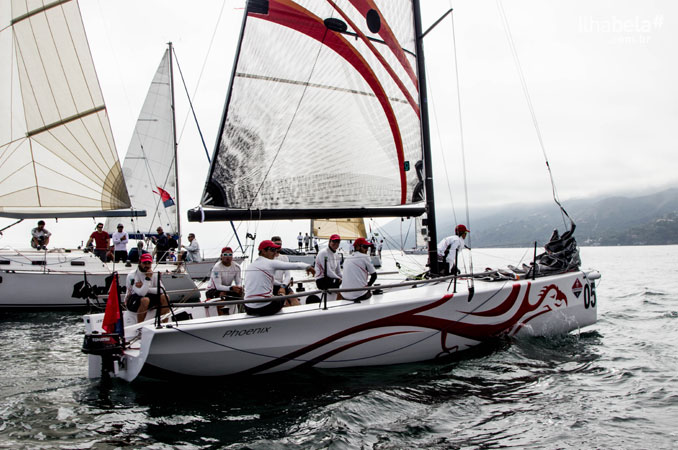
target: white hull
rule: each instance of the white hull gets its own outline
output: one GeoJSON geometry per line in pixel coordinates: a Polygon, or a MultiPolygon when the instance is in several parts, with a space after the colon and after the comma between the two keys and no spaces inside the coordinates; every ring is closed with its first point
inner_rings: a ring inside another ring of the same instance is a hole
{"type": "MultiPolygon", "coordinates": [[[[268,373],[308,366],[327,368],[396,364],[429,360],[459,352],[496,336],[546,336],[566,333],[597,322],[597,310],[594,281],[601,276],[596,272],[573,272],[535,279],[505,282],[475,282],[475,294],[469,303],[466,289],[453,295],[448,282],[393,289],[362,303],[343,301],[329,302],[327,311],[311,304],[285,308],[282,312],[270,317],[254,317],[243,314],[197,318],[176,323],[156,329],[152,324],[141,327],[141,337],[124,354],[113,375],[128,381],[134,380],[141,372],[153,376],[217,376],[268,373]]],[[[90,378],[100,374],[101,357],[90,355],[90,378]]],[[[102,315],[85,316],[88,331],[99,329],[102,315]]],[[[197,308],[193,316],[204,315],[205,308],[197,308]]],[[[459,280],[458,287],[466,286],[465,280],[459,280]]],[[[132,335],[136,330],[128,329],[125,334],[132,335]]]]}
{"type": "MultiPolygon", "coordinates": [[[[12,252],[0,252],[0,261],[7,262],[0,265],[0,308],[81,308],[87,306],[86,299],[72,297],[75,285],[83,281],[86,273],[87,282],[101,294],[105,294],[105,279],[115,271],[119,273],[123,283],[127,274],[136,269],[135,265],[126,268],[124,264],[105,264],[92,254],[78,251],[63,253],[55,252],[51,253],[29,251],[20,253],[12,252]],[[34,265],[34,260],[44,264],[34,265]]],[[[169,293],[172,301],[190,300],[199,298],[199,293],[190,277],[184,273],[162,273],[162,280],[167,291],[185,290],[185,293],[169,293]]],[[[105,300],[100,301],[105,305],[105,300]]]]}

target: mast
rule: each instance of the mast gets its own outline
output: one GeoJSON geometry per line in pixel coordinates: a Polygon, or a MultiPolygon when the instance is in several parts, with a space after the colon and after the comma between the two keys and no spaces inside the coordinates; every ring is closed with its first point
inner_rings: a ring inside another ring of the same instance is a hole
{"type": "Polygon", "coordinates": [[[438,275],[437,242],[436,217],[435,212],[434,189],[432,174],[431,148],[429,124],[427,92],[426,81],[420,6],[419,0],[413,0],[414,25],[417,57],[417,65],[420,102],[421,124],[424,166],[425,186],[427,223],[429,236],[428,249],[430,274],[434,275],[438,275]]]}
{"type": "Polygon", "coordinates": [[[174,89],[173,66],[173,55],[172,57],[173,48],[172,43],[168,41],[169,55],[169,67],[170,81],[171,99],[172,121],[172,128],[174,152],[174,162],[176,191],[175,197],[176,207],[176,213],[177,231],[178,237],[177,242],[179,251],[181,248],[181,241],[182,237],[180,221],[179,185],[178,168],[178,146],[176,136],[175,107],[174,89]]]}

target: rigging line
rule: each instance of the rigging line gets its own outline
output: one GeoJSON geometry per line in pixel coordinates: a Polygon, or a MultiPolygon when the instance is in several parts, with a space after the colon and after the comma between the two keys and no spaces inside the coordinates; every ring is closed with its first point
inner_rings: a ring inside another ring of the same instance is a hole
{"type": "Polygon", "coordinates": [[[252,197],[249,207],[251,208],[264,185],[268,176],[271,171],[276,160],[281,151],[292,126],[295,122],[296,116],[300,109],[302,102],[309,87],[309,84],[314,72],[319,59],[319,55],[323,49],[324,44],[324,40],[330,30],[326,27],[322,39],[320,42],[316,56],[312,66],[300,97],[290,121],[286,129],[279,146],[258,188],[252,197]]]}
{"type": "MultiPolygon", "coordinates": [[[[458,111],[460,135],[460,142],[462,161],[462,165],[464,185],[464,191],[466,214],[466,222],[469,227],[471,227],[469,210],[468,189],[464,139],[462,115],[460,88],[460,81],[458,67],[458,62],[456,44],[456,37],[454,23],[454,13],[450,15],[450,19],[452,34],[453,53],[454,57],[457,98],[458,111]]],[[[470,273],[473,273],[472,253],[469,247],[469,265],[470,273]]],[[[469,283],[470,288],[474,286],[474,282],[473,277],[471,277],[469,283]]],[[[467,246],[472,247],[470,233],[468,239],[469,245],[467,246]]]]}
{"type": "MultiPolygon", "coordinates": [[[[555,183],[547,155],[541,132],[526,81],[518,55],[504,8],[501,0],[496,0],[500,18],[504,27],[505,34],[514,60],[523,92],[525,96],[528,107],[545,162],[551,183],[553,198],[555,202],[560,208],[562,213],[573,223],[572,220],[561,204],[559,200],[555,183]]],[[[562,221],[565,223],[564,216],[562,221]]]]}
{"type": "MultiPolygon", "coordinates": [[[[196,84],[193,94],[193,100],[197,96],[197,92],[200,85],[211,50],[214,43],[215,39],[221,20],[223,12],[227,2],[223,1],[219,14],[217,18],[211,38],[203,62],[196,84]]],[[[188,119],[188,112],[184,119],[179,137],[179,142],[183,135],[188,119]]],[[[188,91],[186,88],[189,101],[191,101],[191,97],[188,93],[188,91]]],[[[174,52],[175,58],[176,60],[176,52],[174,52]]],[[[210,159],[208,153],[208,160],[210,159]]],[[[181,73],[181,69],[179,68],[179,69],[181,73]]],[[[183,81],[183,74],[182,79],[183,81]]],[[[197,118],[196,121],[197,124],[197,118]]]]}
{"type": "Polygon", "coordinates": [[[435,119],[435,123],[436,131],[441,148],[441,156],[443,160],[443,168],[445,172],[445,176],[450,202],[452,208],[452,212],[455,223],[457,222],[456,213],[456,208],[454,203],[454,199],[452,194],[452,190],[450,182],[451,177],[449,176],[446,158],[445,159],[445,154],[442,136],[441,136],[438,117],[437,112],[434,101],[435,95],[433,95],[433,82],[429,78],[428,82],[429,90],[431,91],[431,95],[429,98],[432,108],[433,115],[435,119]]]}
{"type": "MultiPolygon", "coordinates": [[[[177,67],[179,71],[180,77],[186,93],[190,108],[192,114],[205,152],[208,162],[211,163],[211,159],[206,145],[202,131],[200,127],[194,107],[184,78],[183,73],[179,64],[178,58],[174,49],[172,46],[172,50],[177,67]]],[[[182,128],[179,139],[180,139],[183,134],[184,128],[182,128]]],[[[186,126],[186,122],[184,122],[184,127],[186,126]]],[[[223,5],[222,8],[223,11],[223,5]]]]}

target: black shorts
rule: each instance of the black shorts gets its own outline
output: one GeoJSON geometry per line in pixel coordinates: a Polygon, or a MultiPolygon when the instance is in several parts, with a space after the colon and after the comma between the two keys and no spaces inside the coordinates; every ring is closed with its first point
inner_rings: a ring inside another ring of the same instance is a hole
{"type": "Polygon", "coordinates": [[[283,298],[279,300],[274,300],[264,306],[255,308],[249,307],[245,304],[245,310],[247,314],[257,316],[265,316],[274,315],[282,309],[284,302],[283,298]]]}
{"type": "Polygon", "coordinates": [[[209,299],[213,299],[222,297],[229,298],[241,298],[241,295],[235,292],[230,290],[228,291],[219,291],[216,289],[208,289],[205,293],[206,298],[209,299]]]}
{"type": "Polygon", "coordinates": [[[122,250],[120,251],[115,251],[114,254],[114,258],[115,262],[124,262],[126,261],[128,256],[126,251],[122,250]]]}
{"type": "Polygon", "coordinates": [[[316,280],[316,284],[319,290],[323,290],[336,288],[340,287],[342,280],[328,277],[323,277],[325,278],[320,278],[316,280]]]}
{"type": "Polygon", "coordinates": [[[357,303],[363,300],[366,300],[372,297],[372,293],[371,291],[367,291],[366,293],[354,299],[344,297],[344,300],[347,300],[352,301],[357,303]]]}
{"type": "MultiPolygon", "coordinates": [[[[140,306],[141,300],[143,297],[133,293],[127,299],[126,304],[127,310],[133,312],[137,312],[140,306]]],[[[160,294],[150,294],[150,293],[145,296],[149,298],[149,305],[148,309],[160,306],[160,294]]]]}

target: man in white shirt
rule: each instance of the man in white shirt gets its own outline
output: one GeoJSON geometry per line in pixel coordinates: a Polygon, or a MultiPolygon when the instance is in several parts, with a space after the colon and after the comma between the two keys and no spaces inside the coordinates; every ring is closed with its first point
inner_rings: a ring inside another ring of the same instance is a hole
{"type": "MultiPolygon", "coordinates": [[[[239,265],[233,262],[233,250],[229,247],[223,247],[221,253],[221,258],[212,268],[209,282],[207,287],[206,296],[207,299],[224,298],[224,299],[233,298],[242,298],[243,289],[242,285],[241,268],[239,265]]],[[[237,305],[231,305],[227,308],[219,309],[219,313],[232,314],[237,312],[237,305]]]]}
{"type": "Polygon", "coordinates": [[[187,246],[182,243],[182,247],[186,249],[182,254],[181,258],[183,261],[196,262],[201,262],[202,258],[200,254],[200,250],[199,245],[195,237],[194,233],[189,233],[188,236],[189,245],[187,246]]]}
{"type": "Polygon", "coordinates": [[[124,226],[121,222],[117,226],[117,231],[112,234],[112,238],[114,247],[114,262],[126,262],[128,254],[127,251],[127,245],[129,241],[129,236],[127,232],[123,231],[124,226]]]}
{"type": "Polygon", "coordinates": [[[168,300],[166,295],[161,293],[161,289],[165,289],[162,283],[158,284],[158,274],[152,271],[153,257],[148,253],[142,255],[137,269],[133,272],[129,273],[127,277],[126,284],[127,289],[125,302],[128,310],[137,313],[137,321],[142,323],[145,319],[146,313],[150,308],[157,307],[161,308],[160,314],[169,312],[168,300]]]}
{"type": "Polygon", "coordinates": [[[459,274],[460,272],[456,265],[456,261],[457,253],[461,251],[465,246],[464,238],[470,231],[465,225],[460,224],[455,227],[455,235],[446,237],[441,241],[437,245],[438,260],[441,266],[439,268],[441,275],[455,274],[459,274]]]}
{"type": "MultiPolygon", "coordinates": [[[[276,270],[274,274],[274,295],[289,295],[295,292],[294,291],[291,286],[293,282],[290,272],[290,270],[276,270]]],[[[289,258],[285,255],[281,254],[282,240],[280,236],[273,236],[270,240],[281,248],[276,249],[276,254],[274,258],[275,261],[289,262],[289,258]]],[[[286,301],[284,306],[296,306],[300,304],[299,299],[297,298],[288,298],[286,301]]]]}
{"type": "Polygon", "coordinates": [[[37,222],[37,226],[31,230],[32,239],[31,237],[31,246],[37,250],[47,250],[46,246],[49,242],[49,239],[51,235],[51,232],[44,228],[45,223],[42,219],[37,222]]]}
{"type": "MultiPolygon", "coordinates": [[[[341,287],[343,289],[351,289],[372,286],[376,280],[377,276],[376,270],[371,262],[370,258],[367,254],[367,250],[373,245],[365,239],[361,237],[355,240],[354,245],[355,252],[351,256],[347,258],[344,264],[344,275],[341,287]]],[[[356,302],[368,299],[372,296],[371,291],[364,290],[360,291],[342,292],[342,298],[356,302]]]]}
{"type": "Polygon", "coordinates": [[[315,265],[315,278],[317,287],[322,290],[340,287],[342,275],[340,264],[342,258],[336,253],[340,245],[341,239],[339,235],[333,234],[330,238],[327,248],[320,250],[316,256],[315,265]]]}
{"type": "Polygon", "coordinates": [[[280,311],[285,301],[272,299],[274,286],[275,270],[300,270],[305,269],[307,273],[314,274],[315,270],[310,266],[303,263],[294,263],[275,260],[276,250],[281,248],[270,240],[264,240],[259,245],[259,258],[249,265],[245,279],[245,295],[246,299],[271,299],[271,301],[265,302],[254,302],[245,304],[245,309],[248,314],[260,316],[273,315],[280,311]]]}

